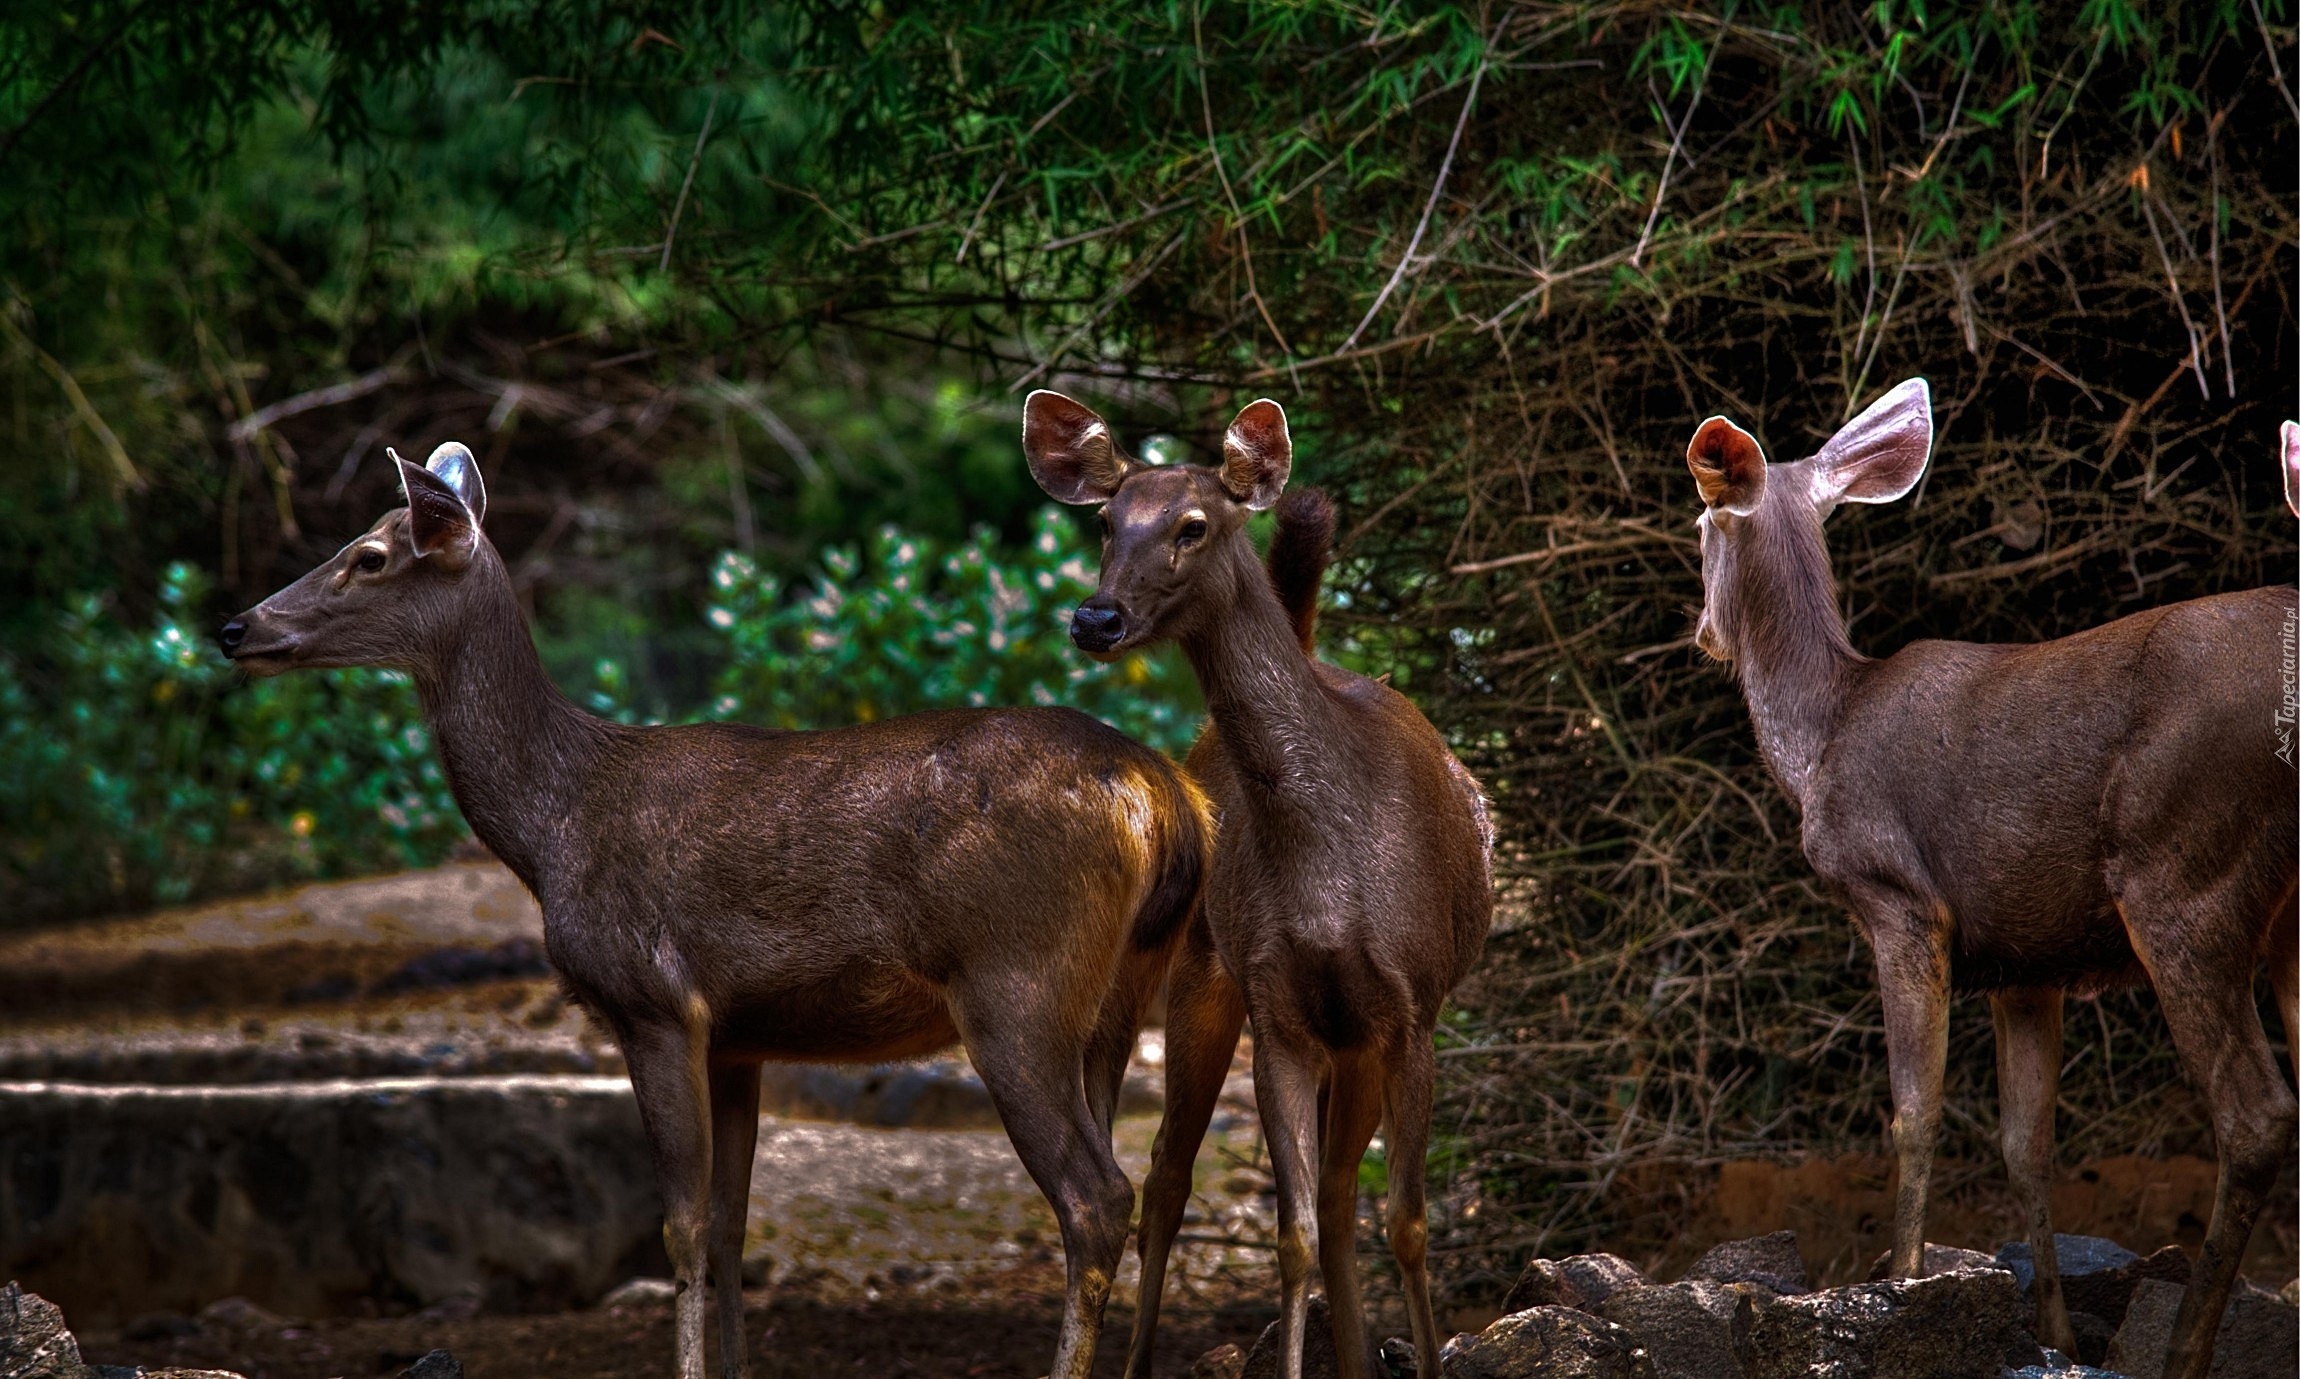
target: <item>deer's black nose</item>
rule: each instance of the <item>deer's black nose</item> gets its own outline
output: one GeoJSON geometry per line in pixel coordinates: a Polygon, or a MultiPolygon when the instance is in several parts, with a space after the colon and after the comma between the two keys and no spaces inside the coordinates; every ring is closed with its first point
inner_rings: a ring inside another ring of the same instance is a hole
{"type": "Polygon", "coordinates": [[[1070,632],[1073,642],[1082,649],[1091,652],[1108,651],[1123,638],[1123,618],[1116,608],[1089,603],[1078,606],[1073,617],[1070,632]]]}
{"type": "Polygon", "coordinates": [[[247,629],[244,619],[235,618],[226,623],[222,628],[219,635],[219,641],[224,652],[228,656],[235,652],[244,639],[247,629]]]}

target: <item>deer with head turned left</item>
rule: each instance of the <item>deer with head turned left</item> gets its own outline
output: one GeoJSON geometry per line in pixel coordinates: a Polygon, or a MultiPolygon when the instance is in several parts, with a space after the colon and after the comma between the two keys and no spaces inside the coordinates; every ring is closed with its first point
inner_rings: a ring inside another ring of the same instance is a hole
{"type": "Polygon", "coordinates": [[[1331,506],[1314,491],[1280,497],[1291,467],[1291,440],[1278,403],[1254,401],[1227,428],[1220,467],[1143,466],[1123,456],[1103,419],[1069,398],[1041,390],[1026,402],[1024,448],[1034,477],[1058,501],[1102,504],[1103,550],[1097,591],[1076,609],[1070,633],[1079,648],[1104,661],[1165,640],[1179,642],[1204,690],[1210,721],[1187,761],[1214,801],[1219,828],[1200,921],[1190,927],[1168,982],[1167,1107],[1142,1196],[1140,1295],[1126,1375],[1148,1379],[1165,1265],[1189,1196],[1191,1169],[1244,1020],[1252,1021],[1255,1089],[1278,1189],[1284,1379],[1300,1379],[1311,1268],[1323,1276],[1341,1375],[1363,1379],[1371,1367],[1353,1262],[1359,1163],[1378,1125],[1388,1124],[1389,1230],[1423,1374],[1435,1375],[1439,1342],[1427,1289],[1424,1167],[1435,1073],[1433,1030],[1444,1000],[1480,952],[1491,919],[1490,828],[1479,788],[1412,702],[1386,684],[1315,659],[1316,592],[1334,526],[1331,506]],[[1278,505],[1267,572],[1245,532],[1249,515],[1278,505]]]}
{"type": "Polygon", "coordinates": [[[724,723],[635,729],[592,717],[560,697],[539,663],[502,560],[482,530],[486,493],[469,450],[449,443],[423,467],[397,462],[408,501],[306,576],[225,625],[224,651],[252,675],[310,667],[393,666],[411,673],[456,796],[472,829],[540,900],[549,958],[570,993],[612,1029],[624,1053],[653,1156],[676,1283],[675,1344],[679,1379],[703,1379],[706,1264],[717,1285],[721,1374],[745,1374],[740,1265],[764,1059],[876,1062],[917,1056],[963,1041],[1024,1164],[1058,1216],[1069,1276],[1053,1375],[1085,1379],[1132,1213],[1133,1191],[1111,1155],[1110,1122],[1138,1027],[1197,899],[1211,841],[1203,798],[1166,758],[1079,712],[1053,708],[938,711],[823,732],[775,732],[724,723]]]}
{"type": "Polygon", "coordinates": [[[2266,965],[2288,1039],[2300,1039],[2300,928],[2295,927],[2295,768],[2276,731],[2297,599],[2289,586],[2223,594],[2141,612],[2060,640],[2023,646],[1921,640],[1877,661],[1854,651],[1836,600],[1822,523],[1840,504],[1892,502],[1914,487],[1927,465],[1933,434],[1927,384],[1913,378],[1890,391],[1802,461],[1769,465],[1755,437],[1721,416],[1700,424],[1686,457],[1705,509],[1698,520],[1704,596],[1695,642],[1738,672],[1765,761],[1802,813],[1802,848],[1815,871],[1846,898],[1871,947],[1882,998],[1899,1175],[1890,1269],[1899,1277],[1920,1274],[1928,1179],[1940,1125],[1951,989],[1988,992],[1994,1018],[2004,1159],[2034,1248],[2034,1298],[2040,1340],[2073,1354],[2075,1338],[2060,1286],[2049,1211],[2064,994],[2140,982],[2153,986],[2184,1068],[2210,1108],[2220,1167],[2212,1220],[2171,1332],[2165,1379],[2203,1379],[2240,1255],[2291,1144],[2297,1111],[2253,1004],[2254,976],[2266,965]]]}

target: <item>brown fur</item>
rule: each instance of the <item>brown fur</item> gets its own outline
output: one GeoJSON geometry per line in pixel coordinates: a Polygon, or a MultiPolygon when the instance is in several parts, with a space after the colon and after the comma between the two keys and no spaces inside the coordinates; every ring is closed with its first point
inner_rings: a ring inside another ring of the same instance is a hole
{"type": "Polygon", "coordinates": [[[964,1041],[1026,1165],[1059,1216],[1071,1279],[1054,1374],[1083,1379],[1128,1227],[1133,1192],[1110,1154],[1109,1126],[1133,1038],[1195,904],[1212,837],[1203,798],[1167,759],[1084,715],[1059,708],[936,712],[826,732],[772,732],[724,723],[635,729],[592,718],[559,696],[539,664],[501,561],[453,490],[426,471],[404,466],[413,504],[226,628],[227,649],[254,674],[307,666],[396,665],[412,673],[454,789],[474,832],[522,878],[543,905],[548,953],[568,987],[613,1028],[624,1050],[654,1153],[677,1284],[677,1358],[681,1379],[702,1379],[705,1260],[719,1281],[723,1373],[743,1374],[739,1258],[755,1137],[761,1060],[900,1060],[964,1041]]]}
{"type": "Polygon", "coordinates": [[[1839,501],[1889,501],[1920,477],[1930,442],[1929,396],[1912,380],[1854,421],[1811,460],[1768,466],[1754,439],[1718,418],[1703,425],[1687,455],[1708,507],[1700,521],[1706,599],[1696,640],[1739,670],[1764,757],[1803,813],[1803,848],[1815,871],[1848,899],[1874,951],[1883,1003],[1901,1171],[1892,1268],[1903,1276],[1920,1271],[1927,1182],[1940,1121],[1951,986],[1988,990],[1994,1007],[2005,1156],[2035,1251],[2040,1338],[2073,1350],[2048,1216],[2063,993],[2145,980],[2155,988],[2186,1070],[2211,1107],[2222,1169],[2213,1222],[2174,1326],[2168,1379],[2202,1379],[2239,1256],[2290,1144],[2296,1111],[2252,1003],[2254,974],[2267,962],[2288,1036],[2300,1038],[2300,961],[2294,953],[2295,771],[2275,735],[2284,682],[2278,659],[2299,608],[2289,587],[2227,594],[2150,610],[2060,640],[2027,646],[1921,641],[1879,661],[1853,651],[1838,610],[1821,524],[1839,501]]]}
{"type": "MultiPolygon", "coordinates": [[[[1246,407],[1226,437],[1222,469],[1129,467],[1117,484],[1072,484],[1086,470],[1056,446],[1030,449],[1032,468],[1051,493],[1107,499],[1108,530],[1098,590],[1074,620],[1074,637],[1099,657],[1170,639],[1181,643],[1205,690],[1210,720],[1188,763],[1215,803],[1220,827],[1201,922],[1192,925],[1169,982],[1167,1111],[1143,1194],[1141,1298],[1127,1374],[1148,1375],[1167,1256],[1189,1194],[1191,1168],[1243,1020],[1253,1021],[1256,1090],[1278,1184],[1286,1377],[1299,1379],[1310,1270],[1319,1268],[1330,1300],[1342,1375],[1360,1379],[1370,1372],[1353,1258],[1359,1160],[1378,1124],[1388,1122],[1389,1229],[1420,1355],[1435,1356],[1439,1343],[1427,1289],[1424,1169],[1434,1071],[1433,1032],[1443,1001],[1480,952],[1491,919],[1490,829],[1476,784],[1413,704],[1388,686],[1310,657],[1316,584],[1331,531],[1331,507],[1307,494],[1284,505],[1267,573],[1255,560],[1243,526],[1249,510],[1274,503],[1291,461],[1282,412],[1266,400],[1246,407]]],[[[1041,392],[1029,403],[1072,418],[1033,434],[1091,433],[1076,402],[1041,392]]]]}

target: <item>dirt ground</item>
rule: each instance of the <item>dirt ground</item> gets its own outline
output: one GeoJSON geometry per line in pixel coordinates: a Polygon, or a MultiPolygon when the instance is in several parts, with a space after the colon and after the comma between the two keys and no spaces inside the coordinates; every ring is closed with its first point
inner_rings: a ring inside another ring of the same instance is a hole
{"type": "MultiPolygon", "coordinates": [[[[259,1081],[305,1076],[462,1075],[484,1072],[620,1073],[618,1053],[561,1000],[538,965],[540,919],[522,890],[494,863],[474,863],[0,941],[0,1079],[259,1081]]],[[[746,1294],[755,1375],[1036,1376],[1050,1358],[1062,1292],[1059,1238],[1048,1210],[993,1121],[914,1119],[897,1128],[820,1118],[789,1104],[763,1122],[745,1255],[772,1264],[772,1283],[746,1294]]],[[[416,1316],[306,1319],[250,1326],[156,1314],[117,1329],[81,1328],[82,1349],[93,1363],[227,1367],[258,1379],[390,1376],[433,1347],[451,1350],[475,1379],[577,1379],[668,1372],[670,1345],[667,1303],[540,1315],[476,1315],[452,1302],[416,1316]]],[[[1890,1223],[1892,1164],[1874,1152],[1796,1163],[1728,1163],[1700,1180],[1627,1186],[1664,1204],[1653,1237],[1615,1241],[1611,1247],[1666,1278],[1715,1241],[1794,1227],[1818,1282],[1864,1277],[1890,1223]]],[[[1197,1164],[1198,1189],[1165,1307],[1158,1375],[1185,1375],[1196,1355],[1223,1341],[1249,1345],[1274,1311],[1273,1201],[1242,1059],[1197,1164]]],[[[2114,1159],[2069,1170],[2055,1196],[2061,1230],[2109,1235],[2144,1253],[2164,1243],[2198,1244],[2211,1203],[2212,1166],[2204,1160],[2114,1159]]],[[[1938,1242],[1992,1249],[2016,1220],[1998,1165],[1943,1165],[1932,1233],[1938,1242]]],[[[1359,1254],[1376,1322],[1385,1333],[1404,1329],[1377,1226],[1362,1208],[1359,1254]]],[[[2271,1219],[2255,1238],[2246,1272],[2274,1288],[2294,1273],[2294,1223],[2271,1219]]],[[[1120,1371],[1135,1297],[1131,1255],[1115,1287],[1098,1374],[1120,1371]]],[[[1139,1183],[1158,1121],[1136,1113],[1119,1123],[1120,1162],[1139,1183]]],[[[1490,1298],[1440,1299],[1441,1328],[1477,1329],[1490,1298]]],[[[1159,1042],[1150,1036],[1140,1072],[1154,1084],[1159,1042]]]]}

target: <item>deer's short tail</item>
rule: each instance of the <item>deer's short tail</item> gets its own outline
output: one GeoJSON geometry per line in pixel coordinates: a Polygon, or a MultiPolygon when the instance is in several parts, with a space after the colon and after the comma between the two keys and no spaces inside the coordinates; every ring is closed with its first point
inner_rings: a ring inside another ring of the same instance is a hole
{"type": "Polygon", "coordinates": [[[1267,555],[1267,568],[1278,598],[1287,612],[1305,654],[1314,652],[1319,587],[1329,560],[1336,522],[1333,506],[1326,496],[1316,489],[1297,489],[1284,494],[1276,507],[1276,528],[1267,555]]]}
{"type": "Polygon", "coordinates": [[[1164,950],[1177,938],[1197,902],[1208,870],[1213,839],[1212,808],[1201,790],[1177,768],[1162,772],[1158,813],[1152,832],[1154,879],[1136,913],[1131,933],[1131,946],[1138,951],[1164,950]]]}

